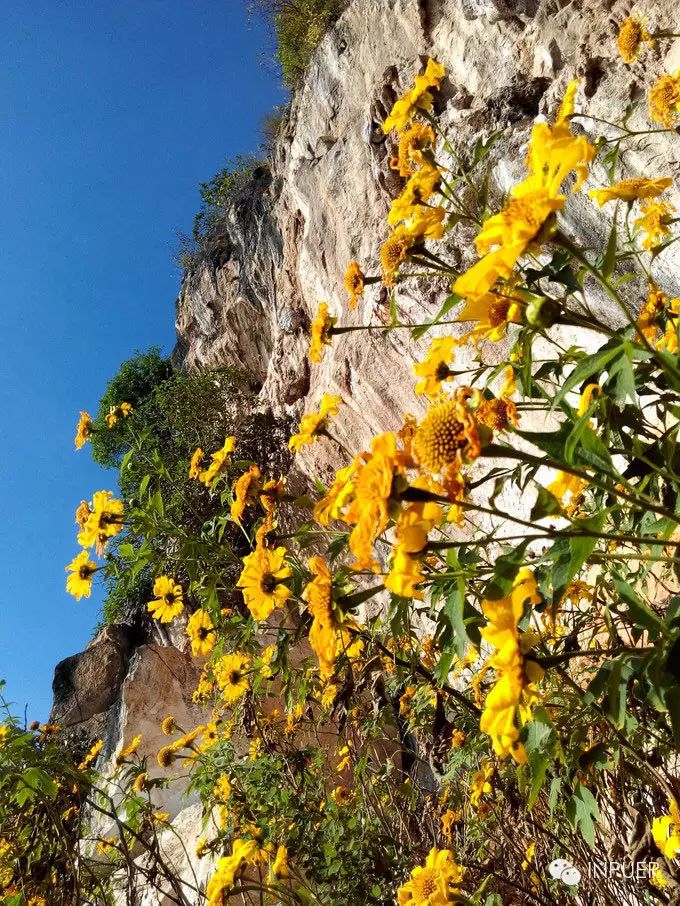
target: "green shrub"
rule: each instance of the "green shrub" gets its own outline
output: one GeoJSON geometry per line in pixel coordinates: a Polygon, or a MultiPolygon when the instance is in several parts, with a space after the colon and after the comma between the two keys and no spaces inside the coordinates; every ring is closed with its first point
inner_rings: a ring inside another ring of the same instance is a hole
{"type": "Polygon", "coordinates": [[[265,15],[273,28],[277,44],[277,53],[285,85],[293,89],[299,82],[306,69],[313,52],[344,7],[344,0],[254,0],[250,7],[265,15]]]}
{"type": "Polygon", "coordinates": [[[127,447],[125,439],[126,434],[124,420],[120,420],[110,429],[105,421],[111,407],[127,402],[133,405],[133,416],[149,399],[157,387],[172,375],[172,367],[169,361],[161,356],[159,347],[154,346],[145,352],[136,352],[133,357],[123,363],[118,372],[109,382],[100,402],[95,426],[96,430],[92,438],[92,455],[96,462],[106,467],[114,467],[118,465],[127,447]]]}
{"type": "Polygon", "coordinates": [[[198,185],[201,199],[200,209],[195,216],[191,236],[181,231],[178,234],[178,247],[174,256],[176,262],[185,273],[225,244],[224,226],[229,208],[250,182],[256,169],[267,165],[254,155],[238,155],[226,161],[228,162],[208,180],[198,185]]]}

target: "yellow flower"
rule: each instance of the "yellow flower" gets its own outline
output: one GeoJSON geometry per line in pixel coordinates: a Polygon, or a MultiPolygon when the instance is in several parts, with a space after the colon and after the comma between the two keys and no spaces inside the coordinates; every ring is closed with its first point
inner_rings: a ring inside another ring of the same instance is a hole
{"type": "Polygon", "coordinates": [[[394,169],[403,177],[408,177],[413,174],[415,166],[424,166],[428,159],[424,152],[431,148],[435,140],[433,129],[428,125],[415,121],[401,133],[398,152],[398,157],[390,162],[390,166],[394,169]]]}
{"type": "Polygon", "coordinates": [[[620,181],[609,187],[591,190],[588,194],[591,198],[595,199],[600,207],[611,200],[622,200],[631,203],[637,199],[654,198],[662,194],[673,183],[671,178],[646,179],[641,177],[632,177],[620,181]]]}
{"type": "Polygon", "coordinates": [[[433,102],[433,96],[429,89],[434,88],[439,89],[441,80],[445,77],[445,68],[433,60],[429,59],[424,72],[415,79],[414,87],[408,91],[396,101],[389,115],[383,124],[383,130],[386,135],[393,129],[403,131],[418,111],[431,111],[433,102]]]}
{"type": "Polygon", "coordinates": [[[288,855],[287,848],[283,845],[279,845],[277,849],[276,855],[270,869],[270,874],[272,878],[277,880],[286,878],[289,876],[288,865],[288,855]]]}
{"type": "Polygon", "coordinates": [[[161,730],[164,735],[169,736],[180,729],[177,724],[173,716],[168,716],[161,722],[161,730]]]}
{"type": "Polygon", "coordinates": [[[108,427],[111,428],[117,423],[120,417],[128,417],[133,410],[132,405],[128,402],[124,402],[119,405],[112,405],[105,419],[108,427]]]}
{"type": "MultiPolygon", "coordinates": [[[[510,323],[520,323],[522,310],[518,302],[513,299],[511,295],[505,295],[498,291],[490,291],[481,296],[468,299],[458,315],[456,320],[463,321],[476,321],[477,323],[473,330],[465,336],[463,340],[472,339],[477,346],[483,340],[489,340],[495,342],[503,338],[510,323]]],[[[506,288],[505,293],[511,293],[510,289],[506,288]]]]}
{"type": "Polygon", "coordinates": [[[128,746],[123,748],[118,754],[116,758],[116,764],[119,766],[128,758],[136,753],[142,741],[142,735],[138,734],[128,746]]]}
{"type": "Polygon", "coordinates": [[[493,787],[490,781],[494,772],[494,768],[493,763],[489,760],[484,760],[481,765],[481,768],[473,774],[470,786],[470,803],[475,810],[479,808],[482,798],[487,795],[493,792],[493,787]]]}
{"type": "Polygon", "coordinates": [[[461,820],[462,814],[460,811],[456,811],[448,808],[441,816],[442,833],[447,840],[451,840],[453,832],[453,825],[461,820]]]}
{"type": "Polygon", "coordinates": [[[647,41],[650,45],[654,45],[654,39],[644,26],[642,21],[633,17],[629,17],[621,23],[616,43],[621,57],[625,63],[630,64],[635,62],[640,52],[642,43],[647,41]]]}
{"type": "Polygon", "coordinates": [[[82,771],[88,768],[97,758],[103,747],[103,740],[97,740],[78,766],[78,770],[82,771]]]}
{"type": "Polygon", "coordinates": [[[320,402],[320,407],[317,413],[304,414],[298,427],[298,432],[289,439],[289,449],[298,451],[305,445],[310,445],[316,442],[320,434],[324,432],[329,418],[337,415],[342,401],[340,397],[324,393],[320,402]]]}
{"type": "Polygon", "coordinates": [[[380,256],[384,282],[387,286],[391,286],[395,281],[396,273],[402,263],[406,260],[410,248],[415,242],[415,238],[408,233],[402,224],[397,229],[393,231],[381,247],[380,256]]]}
{"type": "Polygon", "coordinates": [[[348,266],[344,279],[344,285],[349,295],[349,308],[352,310],[356,308],[365,288],[365,276],[361,268],[357,262],[353,260],[348,266]]]}
{"type": "Polygon", "coordinates": [[[666,858],[675,859],[680,853],[680,812],[677,802],[673,799],[669,799],[669,813],[653,819],[652,835],[656,845],[666,858]]]}
{"type": "Polygon", "coordinates": [[[177,757],[177,750],[174,743],[160,749],[157,755],[157,761],[160,767],[165,768],[169,767],[177,757]]]}
{"type": "Polygon", "coordinates": [[[247,506],[251,503],[255,502],[260,489],[260,483],[261,473],[259,468],[256,464],[252,464],[246,472],[238,478],[234,484],[233,491],[233,501],[230,508],[230,513],[234,521],[240,522],[247,506]]]}
{"type": "Polygon", "coordinates": [[[236,586],[242,589],[245,602],[255,620],[260,621],[267,619],[275,608],[282,607],[292,592],[283,582],[293,574],[291,568],[285,564],[286,549],[282,545],[273,550],[259,547],[243,559],[244,566],[236,586]]]}
{"type": "Polygon", "coordinates": [[[575,113],[575,99],[581,79],[574,79],[569,82],[556,116],[556,124],[564,123],[575,113]]]}
{"type": "Polygon", "coordinates": [[[339,806],[346,806],[351,800],[351,791],[346,787],[341,785],[331,791],[330,795],[334,802],[339,806]]]}
{"type": "Polygon", "coordinates": [[[214,673],[219,688],[227,705],[231,705],[242,697],[249,690],[248,671],[251,665],[251,659],[246,655],[239,653],[231,653],[221,657],[214,666],[214,673]]]}
{"type": "Polygon", "coordinates": [[[667,128],[671,128],[675,125],[680,109],[680,70],[673,75],[667,74],[660,77],[652,86],[649,93],[649,115],[652,120],[667,128]]]}
{"type": "Polygon", "coordinates": [[[169,823],[170,814],[166,812],[156,811],[153,816],[155,821],[161,824],[169,823]]]}
{"type": "Polygon", "coordinates": [[[578,189],[587,175],[589,165],[595,154],[595,149],[584,136],[572,136],[567,122],[563,121],[551,126],[545,123],[534,124],[529,144],[528,159],[529,175],[511,190],[510,199],[503,210],[486,221],[475,241],[478,254],[485,256],[455,281],[454,292],[465,298],[482,297],[490,290],[499,278],[508,280],[518,260],[532,243],[536,241],[551,215],[562,208],[566,200],[561,191],[562,184],[570,173],[576,172],[577,178],[574,191],[578,189]]]}
{"type": "Polygon", "coordinates": [[[97,852],[103,855],[108,855],[111,851],[116,849],[116,841],[114,837],[109,837],[98,840],[97,845],[97,852]]]}
{"type": "Polygon", "coordinates": [[[318,309],[317,314],[310,328],[310,341],[309,356],[310,360],[313,364],[317,364],[321,362],[323,358],[326,345],[331,346],[332,329],[337,322],[336,318],[329,316],[327,303],[321,302],[318,309]]]}
{"type": "Polygon", "coordinates": [[[413,365],[414,374],[421,379],[416,385],[415,392],[420,395],[437,396],[442,390],[442,384],[448,381],[454,376],[449,367],[454,360],[454,349],[458,346],[458,341],[454,336],[433,339],[428,353],[423,361],[413,365]]]}
{"type": "Polygon", "coordinates": [[[168,576],[162,575],[156,579],[153,588],[153,592],[156,598],[147,605],[148,610],[152,613],[153,617],[163,623],[169,623],[184,610],[183,592],[181,586],[168,576]]]}
{"type": "Polygon", "coordinates": [[[331,520],[339,518],[342,511],[351,499],[354,491],[354,476],[356,469],[356,463],[351,463],[350,465],[339,470],[326,495],[315,505],[313,513],[315,519],[319,524],[327,526],[331,520]]]}
{"type": "Polygon", "coordinates": [[[422,168],[415,171],[408,181],[400,196],[393,201],[387,219],[388,225],[393,227],[403,221],[409,221],[416,213],[416,208],[423,205],[437,189],[441,178],[441,171],[433,164],[428,162],[422,168]]]}
{"type": "Polygon", "coordinates": [[[519,418],[515,404],[510,400],[491,398],[493,399],[484,399],[476,411],[476,416],[479,421],[495,432],[500,432],[506,430],[511,423],[515,428],[518,424],[519,418]]]}
{"type": "Polygon", "coordinates": [[[407,218],[397,229],[402,231],[413,244],[426,239],[439,240],[445,235],[444,221],[446,214],[446,209],[442,206],[419,205],[412,207],[407,218]]]}
{"type": "Polygon", "coordinates": [[[531,868],[531,864],[534,860],[535,856],[535,843],[533,840],[528,846],[525,851],[525,855],[524,859],[521,864],[522,869],[525,871],[530,868],[531,868]]]}
{"type": "Polygon", "coordinates": [[[412,556],[404,550],[402,546],[396,546],[394,550],[390,565],[390,571],[386,576],[384,582],[385,587],[394,594],[404,597],[423,601],[424,594],[420,586],[423,580],[423,568],[420,559],[412,556]]]}
{"type": "Polygon", "coordinates": [[[216,798],[223,803],[227,803],[231,797],[232,791],[232,785],[227,775],[221,775],[218,779],[214,787],[213,792],[216,798]]]}
{"type": "Polygon", "coordinates": [[[524,650],[533,640],[532,633],[521,634],[517,625],[522,617],[526,605],[538,604],[541,600],[533,573],[525,567],[518,572],[509,595],[497,600],[483,600],[482,609],[489,623],[480,631],[482,636],[495,650],[488,663],[497,673],[496,683],[487,696],[480,722],[480,729],[491,737],[495,754],[501,758],[511,755],[519,764],[527,760],[523,746],[518,742],[519,732],[515,722],[518,715],[523,723],[530,716],[535,697],[535,685],[544,673],[537,663],[524,658],[524,650]]]}
{"type": "Polygon", "coordinates": [[[323,558],[318,556],[310,558],[308,567],[314,577],[305,587],[302,597],[307,602],[309,611],[313,618],[309,636],[310,644],[319,661],[319,672],[322,679],[327,679],[333,675],[337,646],[337,626],[332,607],[332,576],[323,558]]]}
{"type": "Polygon", "coordinates": [[[203,450],[199,447],[193,452],[190,462],[188,477],[193,480],[199,478],[203,470],[203,462],[205,455],[203,450]]]}
{"type": "Polygon", "coordinates": [[[133,789],[137,794],[141,794],[145,788],[148,779],[148,775],[146,772],[142,772],[137,775],[133,784],[133,789]]]}
{"type": "Polygon", "coordinates": [[[236,446],[236,442],[235,437],[231,436],[226,438],[223,446],[217,451],[211,454],[211,461],[207,469],[199,474],[199,480],[207,487],[212,488],[220,475],[224,472],[229,462],[229,456],[234,450],[236,446]]]}
{"type": "Polygon", "coordinates": [[[548,485],[547,490],[557,498],[565,511],[569,516],[573,515],[581,504],[583,499],[583,493],[589,484],[586,480],[574,475],[562,471],[558,471],[557,477],[552,483],[548,485]]]}
{"type": "Polygon", "coordinates": [[[108,491],[98,491],[93,495],[92,508],[83,527],[78,535],[78,543],[83,547],[88,548],[94,545],[97,553],[101,554],[109,538],[114,537],[122,531],[124,506],[121,501],[113,497],[112,493],[108,491]]]}
{"type": "Polygon", "coordinates": [[[443,906],[456,901],[456,895],[460,890],[460,885],[464,877],[465,869],[458,865],[451,851],[432,848],[423,866],[417,866],[411,873],[408,881],[397,890],[397,901],[400,906],[443,906]]]}
{"type": "Polygon", "coordinates": [[[340,773],[344,772],[351,764],[352,759],[350,746],[346,745],[340,749],[338,753],[340,760],[336,766],[336,771],[340,773]]]}
{"type": "Polygon", "coordinates": [[[644,248],[651,250],[661,245],[670,234],[669,225],[675,209],[671,204],[665,201],[656,201],[650,200],[641,205],[641,216],[634,220],[634,224],[644,233],[642,244],[644,248]]]}
{"type": "Polygon", "coordinates": [[[466,735],[464,731],[459,729],[452,732],[451,743],[451,749],[454,750],[462,747],[466,740],[466,735]]]}
{"type": "Polygon", "coordinates": [[[196,845],[195,852],[197,858],[203,858],[207,854],[209,850],[209,846],[206,837],[201,837],[198,841],[196,845]]]}
{"type": "Polygon", "coordinates": [[[75,446],[77,450],[81,449],[85,443],[91,436],[94,430],[91,416],[85,411],[81,411],[79,420],[77,426],[77,431],[75,437],[75,446]]]}
{"type": "Polygon", "coordinates": [[[186,632],[191,641],[192,655],[196,657],[208,655],[213,649],[215,645],[215,629],[209,614],[204,609],[199,609],[190,616],[186,629],[186,632]]]}
{"type": "Polygon", "coordinates": [[[456,467],[477,458],[481,450],[481,445],[476,421],[465,404],[457,400],[450,400],[431,407],[417,429],[413,443],[414,454],[423,468],[434,474],[442,471],[448,466],[456,467]]]}
{"type": "Polygon", "coordinates": [[[75,523],[80,527],[81,531],[85,526],[92,511],[90,505],[87,501],[81,501],[80,505],[77,508],[75,514],[75,523]]]}
{"type": "Polygon", "coordinates": [[[354,482],[354,499],[344,517],[346,522],[354,526],[349,539],[349,546],[356,559],[355,568],[366,569],[377,569],[377,564],[372,555],[372,547],[374,540],[386,529],[389,519],[392,493],[395,476],[399,474],[398,455],[395,436],[391,433],[386,433],[373,438],[370,454],[363,454],[358,465],[354,482]]]}
{"type": "Polygon", "coordinates": [[[94,574],[99,570],[96,563],[90,560],[88,552],[85,549],[76,556],[70,564],[66,567],[66,571],[70,573],[66,581],[66,589],[68,593],[74,596],[76,600],[80,600],[84,597],[90,597],[94,574]]]}
{"type": "Polygon", "coordinates": [[[206,751],[216,744],[219,740],[219,731],[216,722],[209,722],[201,728],[201,742],[199,746],[199,751],[202,752],[206,751]]]}
{"type": "Polygon", "coordinates": [[[228,894],[234,884],[236,878],[241,874],[248,864],[255,864],[259,854],[259,848],[255,840],[246,841],[242,839],[235,839],[232,845],[232,852],[230,856],[220,858],[217,863],[216,871],[207,886],[206,893],[208,900],[208,906],[224,906],[227,898],[223,894],[228,894]]]}

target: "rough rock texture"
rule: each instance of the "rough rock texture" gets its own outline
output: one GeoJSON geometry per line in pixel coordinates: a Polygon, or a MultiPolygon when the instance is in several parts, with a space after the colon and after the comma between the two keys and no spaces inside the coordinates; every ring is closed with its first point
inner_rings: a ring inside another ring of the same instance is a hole
{"type": "MultiPolygon", "coordinates": [[[[571,0],[354,0],[315,54],[305,80],[294,99],[290,119],[275,153],[271,183],[257,179],[251,204],[238,203],[228,225],[230,257],[217,266],[212,261],[185,278],[177,305],[178,353],[191,368],[218,363],[246,364],[263,382],[261,401],[275,412],[296,415],[314,408],[323,389],[341,394],[345,403],[333,431],[352,453],[365,447],[375,433],[396,427],[404,411],[422,412],[422,402],[414,396],[410,364],[422,354],[427,342],[414,343],[403,329],[386,335],[364,332],[337,336],[322,365],[309,368],[307,327],[322,299],[345,324],[377,322],[388,317],[380,286],[371,286],[356,312],[348,312],[342,278],[348,262],[355,257],[368,273],[377,273],[377,252],[386,234],[385,215],[400,183],[388,165],[395,148],[379,127],[397,94],[407,87],[428,54],[445,65],[448,75],[437,103],[444,127],[462,150],[493,131],[515,124],[497,144],[493,156],[492,192],[496,198],[524,174],[525,141],[536,115],[552,116],[570,78],[580,75],[588,113],[606,119],[619,120],[629,101],[643,102],[631,121],[633,129],[649,127],[644,99],[635,83],[647,84],[664,69],[677,68],[680,42],[664,43],[631,68],[621,62],[615,48],[616,26],[631,10],[625,0],[571,0]],[[255,235],[265,240],[252,249],[255,235]]],[[[398,291],[399,315],[417,323],[433,316],[442,300],[444,286],[408,284],[398,291]]],[[[677,169],[670,135],[661,142],[662,153],[626,151],[622,159],[630,174],[673,175],[677,169]]],[[[570,228],[583,239],[597,238],[601,218],[585,193],[570,201],[570,228]]],[[[320,442],[298,457],[300,469],[326,479],[337,464],[337,449],[320,442]]],[[[671,14],[662,4],[642,0],[635,11],[659,28],[669,27],[671,14]]],[[[465,267],[470,261],[471,238],[455,234],[448,252],[465,267]]],[[[673,289],[672,265],[678,261],[675,246],[660,260],[673,289]]],[[[589,187],[605,182],[602,168],[595,168],[589,187]]]]}
{"type": "Polygon", "coordinates": [[[53,705],[49,721],[66,728],[80,727],[86,729],[92,735],[96,735],[99,727],[106,725],[107,713],[116,700],[126,675],[131,645],[130,634],[125,626],[112,625],[100,632],[82,653],[66,658],[57,665],[53,682],[53,705]]]}

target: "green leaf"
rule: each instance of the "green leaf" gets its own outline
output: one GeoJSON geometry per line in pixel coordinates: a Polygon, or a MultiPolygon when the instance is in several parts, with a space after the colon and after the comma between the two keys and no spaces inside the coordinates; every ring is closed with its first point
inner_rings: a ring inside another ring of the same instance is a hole
{"type": "Polygon", "coordinates": [[[665,691],[664,699],[669,715],[675,743],[676,747],[680,747],[680,686],[675,684],[665,691]]]}
{"type": "MultiPolygon", "coordinates": [[[[581,568],[594,548],[598,539],[590,537],[573,537],[567,538],[561,538],[554,544],[551,550],[553,565],[551,573],[551,580],[554,591],[554,602],[560,601],[568,585],[581,568]]],[[[603,512],[594,517],[572,521],[572,529],[577,532],[581,528],[600,533],[607,512],[603,512]]]]}
{"type": "Polygon", "coordinates": [[[513,582],[524,560],[528,541],[525,541],[496,559],[493,578],[489,580],[484,590],[484,598],[491,600],[497,600],[507,595],[512,587],[513,582]]]}
{"type": "Polygon", "coordinates": [[[615,213],[605,253],[602,262],[601,269],[605,279],[609,279],[613,272],[616,264],[617,244],[617,218],[615,213]]]}
{"type": "Polygon", "coordinates": [[[608,344],[595,353],[581,360],[568,377],[553,400],[551,409],[555,409],[562,401],[569,392],[592,376],[601,373],[605,367],[618,353],[620,349],[620,341],[616,340],[614,345],[608,344]]]}
{"type": "Polygon", "coordinates": [[[538,495],[530,514],[530,521],[534,522],[546,517],[562,513],[562,509],[556,497],[550,491],[538,484],[538,495]]]}
{"type": "Polygon", "coordinates": [[[432,326],[436,324],[456,305],[463,300],[461,297],[454,293],[446,298],[435,318],[425,324],[415,328],[411,332],[412,339],[419,339],[432,326]]]}
{"type": "Polygon", "coordinates": [[[599,809],[593,795],[587,787],[577,783],[574,793],[566,805],[566,816],[574,828],[580,831],[585,841],[593,848],[595,824],[599,818],[599,809]]]}
{"type": "Polygon", "coordinates": [[[598,470],[611,474],[615,471],[609,451],[598,435],[588,426],[586,421],[585,425],[579,428],[578,437],[579,444],[572,450],[569,444],[569,439],[565,445],[565,456],[570,465],[588,465],[598,470]],[[567,457],[567,446],[571,455],[567,457]]]}
{"type": "Polygon", "coordinates": [[[614,584],[619,596],[628,604],[628,616],[632,623],[641,628],[648,630],[651,640],[657,639],[659,635],[667,633],[667,628],[661,619],[639,598],[634,590],[628,583],[621,579],[615,579],[614,584]]]}
{"type": "Polygon", "coordinates": [[[636,391],[635,378],[632,366],[633,360],[633,348],[631,342],[626,340],[622,346],[621,353],[612,362],[608,369],[609,376],[605,386],[606,391],[621,408],[629,400],[634,402],[636,397],[636,391]]]}

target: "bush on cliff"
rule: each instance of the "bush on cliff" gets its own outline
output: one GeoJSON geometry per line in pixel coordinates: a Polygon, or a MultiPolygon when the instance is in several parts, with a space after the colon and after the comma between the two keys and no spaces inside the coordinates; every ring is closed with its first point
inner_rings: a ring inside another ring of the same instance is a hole
{"type": "Polygon", "coordinates": [[[266,16],[273,27],[277,43],[277,53],[284,82],[288,88],[293,88],[298,84],[304,73],[314,51],[345,5],[344,0],[255,0],[250,6],[266,16]]]}

